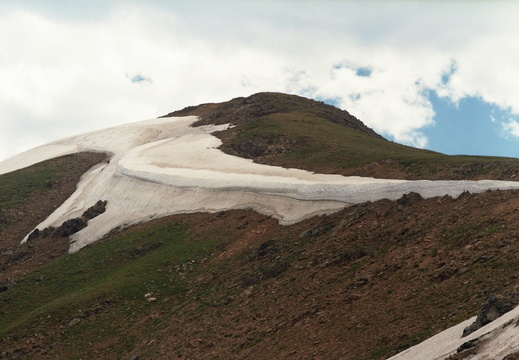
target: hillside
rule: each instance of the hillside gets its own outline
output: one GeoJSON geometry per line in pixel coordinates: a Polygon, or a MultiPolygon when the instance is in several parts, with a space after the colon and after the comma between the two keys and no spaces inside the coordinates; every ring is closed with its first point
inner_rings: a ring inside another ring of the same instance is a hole
{"type": "Polygon", "coordinates": [[[297,96],[277,93],[259,93],[246,98],[237,98],[225,103],[194,106],[171,113],[165,116],[179,116],[194,115],[202,117],[198,124],[219,124],[230,123],[238,126],[213,134],[223,140],[222,150],[229,154],[251,159],[259,163],[287,167],[294,167],[320,173],[327,173],[397,179],[463,180],[492,179],[509,180],[518,175],[517,160],[497,157],[465,156],[450,156],[430,151],[410,147],[387,141],[347,112],[323,103],[297,96]]]}
{"type": "MultiPolygon", "coordinates": [[[[276,359],[384,359],[478,313],[488,294],[516,296],[519,248],[518,190],[497,191],[427,198],[411,193],[396,201],[380,200],[352,205],[332,214],[311,217],[284,227],[271,217],[246,209],[166,216],[115,231],[74,254],[66,255],[68,237],[39,237],[21,246],[17,243],[70,195],[81,174],[106,156],[102,154],[75,153],[0,176],[0,247],[2,251],[0,290],[0,359],[102,358],[145,359],[276,359]]],[[[223,140],[222,150],[230,154],[252,158],[255,162],[336,174],[416,179],[514,179],[518,163],[515,159],[476,157],[453,157],[388,142],[347,113],[318,102],[282,94],[259,94],[220,104],[205,104],[168,115],[200,115],[199,125],[232,123],[237,126],[213,134],[223,140]]]]}

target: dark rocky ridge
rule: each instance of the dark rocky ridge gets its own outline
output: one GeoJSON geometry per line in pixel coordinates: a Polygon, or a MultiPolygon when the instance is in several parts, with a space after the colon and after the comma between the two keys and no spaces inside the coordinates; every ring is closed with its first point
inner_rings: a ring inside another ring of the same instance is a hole
{"type": "Polygon", "coordinates": [[[105,212],[107,203],[107,201],[99,200],[96,204],[87,209],[82,215],[81,217],[74,218],[64,221],[62,225],[57,228],[51,227],[46,228],[42,230],[36,229],[29,235],[28,240],[29,242],[34,240],[40,237],[51,237],[55,238],[62,237],[68,237],[78,232],[84,228],[88,226],[88,221],[92,219],[105,212]]]}

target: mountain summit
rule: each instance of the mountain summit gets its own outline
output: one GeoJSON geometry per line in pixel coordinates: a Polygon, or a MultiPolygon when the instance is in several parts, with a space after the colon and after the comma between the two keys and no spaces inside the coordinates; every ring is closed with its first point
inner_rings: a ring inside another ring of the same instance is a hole
{"type": "Polygon", "coordinates": [[[193,106],[161,117],[67,138],[27,151],[0,164],[0,240],[1,256],[0,299],[5,305],[0,313],[0,352],[4,358],[196,358],[298,358],[376,359],[389,357],[453,325],[458,326],[440,336],[443,347],[424,345],[396,358],[436,357],[477,353],[482,348],[509,353],[478,340],[485,331],[494,330],[495,339],[509,334],[499,315],[512,309],[519,299],[514,292],[514,257],[519,251],[513,239],[516,233],[517,159],[442,155],[389,142],[346,112],[319,102],[287,94],[262,93],[224,103],[193,106]],[[479,316],[479,324],[459,335],[458,323],[475,314],[486,298],[493,315],[479,316]]]}

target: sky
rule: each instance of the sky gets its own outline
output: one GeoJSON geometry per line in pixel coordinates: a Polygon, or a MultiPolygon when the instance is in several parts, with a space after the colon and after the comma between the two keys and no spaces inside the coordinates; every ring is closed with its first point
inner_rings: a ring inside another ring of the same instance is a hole
{"type": "Polygon", "coordinates": [[[0,5],[0,161],[30,148],[64,137],[130,122],[153,118],[191,105],[223,101],[264,91],[285,92],[323,101],[346,110],[391,141],[450,154],[488,155],[519,157],[519,29],[517,1],[453,0],[365,0],[361,1],[319,0],[185,0],[1,0],[0,5]]]}

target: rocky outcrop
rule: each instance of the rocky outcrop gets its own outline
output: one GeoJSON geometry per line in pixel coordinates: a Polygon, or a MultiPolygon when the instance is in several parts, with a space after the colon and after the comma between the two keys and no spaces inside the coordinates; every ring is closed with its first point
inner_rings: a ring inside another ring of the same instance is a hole
{"type": "Polygon", "coordinates": [[[82,218],[88,220],[92,219],[105,212],[106,210],[107,201],[105,201],[99,200],[95,205],[89,208],[82,214],[82,218]]]}
{"type": "Polygon", "coordinates": [[[476,319],[474,323],[467,327],[463,331],[463,338],[489,323],[495,320],[504,314],[512,310],[519,302],[519,298],[517,294],[514,294],[506,296],[498,296],[491,294],[486,298],[481,310],[476,319]]]}
{"type": "Polygon", "coordinates": [[[61,226],[57,228],[51,227],[46,228],[41,231],[37,228],[29,235],[27,241],[30,242],[40,237],[67,237],[76,233],[88,226],[88,221],[92,219],[105,212],[106,210],[107,201],[99,200],[96,204],[87,209],[80,217],[69,219],[63,222],[61,226]]]}
{"type": "Polygon", "coordinates": [[[60,237],[66,237],[74,234],[85,228],[87,225],[87,220],[86,220],[82,217],[78,218],[75,218],[67,220],[63,223],[57,231],[60,237]]]}

